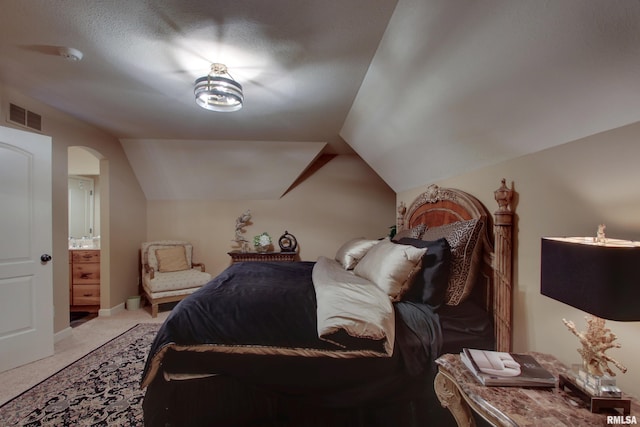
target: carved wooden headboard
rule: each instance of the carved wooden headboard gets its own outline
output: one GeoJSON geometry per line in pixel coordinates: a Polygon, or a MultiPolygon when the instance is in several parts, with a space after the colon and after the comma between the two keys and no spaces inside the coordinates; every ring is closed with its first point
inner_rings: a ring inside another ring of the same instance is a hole
{"type": "Polygon", "coordinates": [[[497,351],[511,351],[512,339],[512,276],[513,254],[513,221],[514,213],[511,205],[513,190],[507,187],[503,178],[501,187],[493,193],[499,208],[492,216],[486,207],[475,197],[460,190],[430,185],[425,192],[419,195],[408,208],[401,202],[398,208],[398,231],[411,228],[419,224],[423,224],[432,227],[475,218],[482,219],[486,224],[482,238],[483,250],[482,263],[474,294],[480,297],[486,310],[493,316],[497,351]]]}

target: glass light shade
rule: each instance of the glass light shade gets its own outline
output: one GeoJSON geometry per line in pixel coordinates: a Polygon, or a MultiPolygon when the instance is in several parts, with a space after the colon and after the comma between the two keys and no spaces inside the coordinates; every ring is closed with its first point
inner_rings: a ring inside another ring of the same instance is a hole
{"type": "Polygon", "coordinates": [[[243,90],[241,84],[232,79],[218,75],[209,75],[196,79],[194,91],[196,102],[201,107],[211,111],[226,112],[236,111],[242,108],[243,104],[243,90]]]}

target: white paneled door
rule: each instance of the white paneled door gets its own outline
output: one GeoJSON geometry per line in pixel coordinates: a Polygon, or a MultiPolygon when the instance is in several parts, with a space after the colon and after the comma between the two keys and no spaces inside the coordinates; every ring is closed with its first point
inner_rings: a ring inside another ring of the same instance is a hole
{"type": "Polygon", "coordinates": [[[4,127],[0,127],[0,372],[53,354],[53,318],[52,253],[51,156],[51,138],[37,134],[4,127]]]}

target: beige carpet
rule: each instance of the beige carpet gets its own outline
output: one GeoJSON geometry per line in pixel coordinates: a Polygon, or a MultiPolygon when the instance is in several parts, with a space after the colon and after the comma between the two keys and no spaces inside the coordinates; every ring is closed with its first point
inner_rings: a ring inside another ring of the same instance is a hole
{"type": "Polygon", "coordinates": [[[168,311],[160,312],[157,318],[152,318],[148,311],[144,309],[131,311],[123,310],[111,316],[100,316],[71,329],[70,335],[56,343],[54,355],[5,372],[0,373],[0,405],[27,390],[71,363],[139,323],[160,323],[164,321],[169,313],[168,311]]]}

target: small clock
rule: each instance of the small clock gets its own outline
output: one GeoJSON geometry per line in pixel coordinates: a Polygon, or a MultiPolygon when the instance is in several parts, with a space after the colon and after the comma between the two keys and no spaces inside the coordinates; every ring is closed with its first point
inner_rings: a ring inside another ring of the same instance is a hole
{"type": "Polygon", "coordinates": [[[297,248],[297,242],[295,237],[286,230],[285,233],[280,237],[278,241],[280,248],[282,252],[296,252],[297,248]]]}

